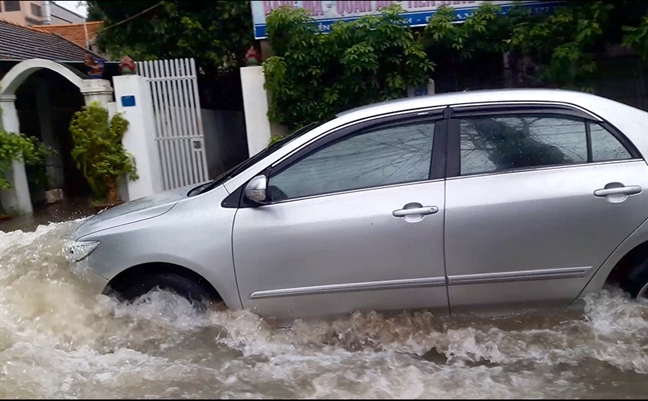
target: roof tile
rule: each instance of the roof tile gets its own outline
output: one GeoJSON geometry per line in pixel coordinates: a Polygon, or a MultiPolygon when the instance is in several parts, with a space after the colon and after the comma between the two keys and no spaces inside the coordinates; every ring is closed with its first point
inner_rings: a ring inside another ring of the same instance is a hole
{"type": "Polygon", "coordinates": [[[39,58],[62,62],[83,62],[85,54],[90,54],[98,58],[95,54],[58,34],[43,31],[39,28],[33,28],[0,20],[0,58],[7,60],[12,60],[21,61],[34,58],[39,58]]]}
{"type": "Polygon", "coordinates": [[[93,42],[97,35],[98,31],[102,25],[102,21],[98,21],[94,22],[87,22],[85,28],[83,23],[73,24],[42,25],[36,27],[32,27],[32,29],[49,33],[55,33],[82,47],[86,47],[86,30],[87,32],[87,39],[89,43],[93,42]]]}

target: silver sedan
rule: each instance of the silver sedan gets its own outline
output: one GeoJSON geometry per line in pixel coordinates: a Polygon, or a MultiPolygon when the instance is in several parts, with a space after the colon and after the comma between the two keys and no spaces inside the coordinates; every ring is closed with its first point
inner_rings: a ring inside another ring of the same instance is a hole
{"type": "Polygon", "coordinates": [[[565,308],[612,280],[634,297],[648,297],[648,112],[590,94],[558,90],[501,90],[445,94],[382,103],[348,111],[331,120],[306,126],[214,180],[192,188],[182,188],[126,203],[87,219],[73,235],[66,251],[97,289],[129,301],[156,288],[171,290],[199,305],[214,299],[233,309],[246,309],[282,320],[339,315],[356,310],[392,311],[426,309],[441,313],[475,312],[494,315],[539,308],[565,308]]]}

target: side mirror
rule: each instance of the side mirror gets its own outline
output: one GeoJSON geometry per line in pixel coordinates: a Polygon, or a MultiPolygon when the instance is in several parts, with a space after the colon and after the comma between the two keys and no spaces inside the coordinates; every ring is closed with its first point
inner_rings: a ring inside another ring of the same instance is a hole
{"type": "Polygon", "coordinates": [[[259,204],[263,204],[267,199],[267,177],[264,175],[260,175],[253,178],[249,182],[246,186],[244,191],[245,197],[255,203],[259,204]]]}

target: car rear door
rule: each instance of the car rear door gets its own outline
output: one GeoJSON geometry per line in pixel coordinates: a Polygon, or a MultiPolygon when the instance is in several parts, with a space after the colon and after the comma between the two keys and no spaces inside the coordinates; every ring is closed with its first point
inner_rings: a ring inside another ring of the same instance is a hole
{"type": "Polygon", "coordinates": [[[444,174],[446,143],[446,132],[441,109],[365,121],[329,134],[304,148],[264,172],[268,177],[268,190],[274,196],[268,204],[258,207],[241,207],[236,214],[233,230],[233,254],[239,289],[244,307],[262,314],[286,319],[339,314],[365,309],[384,311],[418,308],[439,308],[447,314],[448,307],[443,249],[444,205],[444,174]]]}
{"type": "Polygon", "coordinates": [[[448,178],[446,185],[446,261],[449,297],[452,313],[468,310],[496,313],[537,307],[566,306],[574,300],[598,268],[620,243],[645,220],[648,207],[648,168],[636,149],[614,127],[587,114],[570,108],[529,105],[492,106],[494,107],[454,108],[449,127],[448,178]]]}

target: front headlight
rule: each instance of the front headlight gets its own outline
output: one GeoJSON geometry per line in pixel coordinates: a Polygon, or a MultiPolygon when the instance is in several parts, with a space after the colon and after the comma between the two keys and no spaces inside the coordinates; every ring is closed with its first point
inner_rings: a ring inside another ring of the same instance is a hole
{"type": "Polygon", "coordinates": [[[90,255],[96,248],[100,243],[96,241],[71,241],[65,245],[65,250],[66,256],[70,262],[78,262],[84,259],[90,255]]]}

